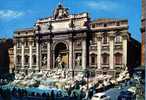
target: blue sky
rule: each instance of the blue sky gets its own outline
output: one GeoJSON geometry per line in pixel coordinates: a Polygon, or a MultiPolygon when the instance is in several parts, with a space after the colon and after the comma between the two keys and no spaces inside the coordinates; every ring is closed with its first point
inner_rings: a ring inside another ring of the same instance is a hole
{"type": "MultiPolygon", "coordinates": [[[[63,2],[65,7],[67,7],[70,9],[70,13],[77,13],[84,12],[88,12],[92,19],[93,20],[95,20],[97,18],[113,18],[128,19],[129,23],[129,31],[135,39],[141,41],[140,24],[141,24],[140,20],[141,16],[141,0],[64,0],[63,2]]],[[[32,27],[35,22],[37,19],[49,16],[51,16],[55,7],[56,7],[61,0],[0,0],[1,1],[0,6],[0,38],[7,37],[13,38],[13,32],[17,29],[21,28],[25,28],[32,27]]]]}

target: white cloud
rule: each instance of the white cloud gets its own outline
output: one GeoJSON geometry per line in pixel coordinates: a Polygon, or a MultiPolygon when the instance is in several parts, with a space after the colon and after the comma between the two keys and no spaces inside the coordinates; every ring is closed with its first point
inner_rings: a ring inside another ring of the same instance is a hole
{"type": "Polygon", "coordinates": [[[89,1],[84,3],[88,6],[86,7],[90,7],[88,8],[98,10],[107,11],[112,11],[119,8],[119,5],[117,3],[109,1],[89,1]]]}
{"type": "Polygon", "coordinates": [[[17,11],[13,10],[0,10],[0,19],[10,19],[17,18],[24,15],[24,13],[22,12],[17,11]]]}

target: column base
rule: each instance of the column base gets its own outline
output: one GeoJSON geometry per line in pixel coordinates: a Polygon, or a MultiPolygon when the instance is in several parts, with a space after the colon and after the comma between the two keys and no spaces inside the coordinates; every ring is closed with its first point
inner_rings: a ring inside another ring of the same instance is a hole
{"type": "Polygon", "coordinates": [[[114,66],[111,67],[111,65],[109,69],[112,70],[114,69],[114,66]]]}
{"type": "Polygon", "coordinates": [[[28,68],[28,70],[32,70],[32,68],[28,68]]]}
{"type": "Polygon", "coordinates": [[[35,70],[39,70],[39,68],[35,68],[35,70]]]}

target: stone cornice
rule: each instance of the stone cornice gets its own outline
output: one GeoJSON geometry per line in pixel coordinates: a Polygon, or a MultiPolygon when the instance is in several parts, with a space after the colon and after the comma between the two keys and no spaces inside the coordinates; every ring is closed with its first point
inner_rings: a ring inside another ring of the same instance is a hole
{"type": "Polygon", "coordinates": [[[54,22],[59,22],[69,20],[73,18],[76,19],[88,18],[88,13],[86,12],[82,12],[82,13],[71,15],[70,15],[66,18],[56,19],[52,18],[54,17],[52,16],[45,18],[43,18],[38,20],[37,23],[41,23],[54,22]]]}
{"type": "Polygon", "coordinates": [[[58,34],[62,34],[75,33],[80,33],[90,31],[86,28],[84,28],[78,29],[75,28],[73,29],[61,31],[55,31],[42,33],[40,32],[36,33],[36,35],[40,34],[41,35],[47,35],[52,34],[57,35],[58,34]]]}
{"type": "Polygon", "coordinates": [[[68,37],[69,40],[73,40],[74,36],[73,38],[73,34],[69,34],[68,37]]]}
{"type": "Polygon", "coordinates": [[[123,26],[119,27],[110,27],[112,28],[108,27],[98,28],[91,28],[92,32],[98,32],[111,31],[117,31],[128,30],[128,26],[123,26]]]}
{"type": "Polygon", "coordinates": [[[32,35],[16,35],[16,34],[12,37],[17,38],[23,38],[34,37],[35,35],[36,34],[32,35]]]}
{"type": "Polygon", "coordinates": [[[33,28],[25,28],[23,29],[17,29],[14,33],[20,32],[24,32],[33,31],[34,33],[35,29],[33,28]]]}

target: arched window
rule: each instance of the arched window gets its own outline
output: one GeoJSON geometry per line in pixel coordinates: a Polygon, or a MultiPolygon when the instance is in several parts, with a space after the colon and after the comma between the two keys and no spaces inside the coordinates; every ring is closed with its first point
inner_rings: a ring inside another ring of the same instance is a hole
{"type": "Polygon", "coordinates": [[[21,62],[21,56],[18,55],[17,58],[17,63],[20,64],[21,62]]]}
{"type": "Polygon", "coordinates": [[[28,64],[29,62],[29,56],[25,55],[25,64],[28,64]]]}
{"type": "Polygon", "coordinates": [[[118,53],[117,52],[114,56],[115,58],[114,63],[115,61],[115,65],[121,65],[122,63],[122,54],[118,53]]]}
{"type": "Polygon", "coordinates": [[[35,66],[36,62],[36,55],[33,55],[33,63],[35,66]]]}
{"type": "Polygon", "coordinates": [[[91,54],[91,65],[96,65],[96,61],[97,57],[96,54],[91,54]]]}
{"type": "Polygon", "coordinates": [[[121,38],[120,34],[116,34],[115,39],[115,43],[120,43],[121,42],[121,38]]]}
{"type": "Polygon", "coordinates": [[[102,42],[103,44],[107,44],[108,42],[108,38],[107,33],[103,33],[103,37],[102,42]]]}
{"type": "Polygon", "coordinates": [[[102,64],[104,65],[108,65],[109,63],[109,54],[104,53],[103,55],[102,53],[102,64]]]}

